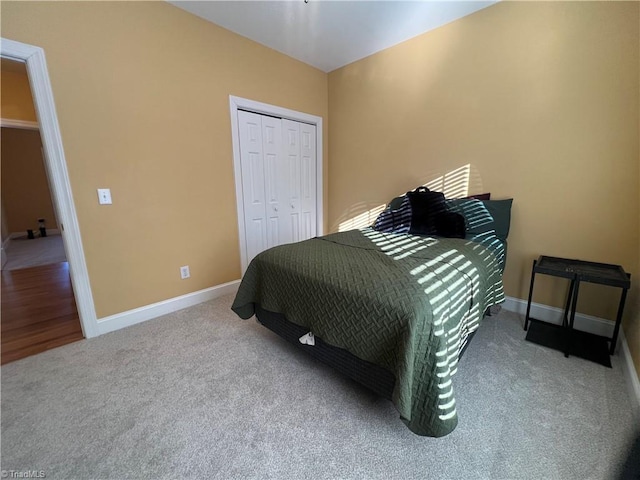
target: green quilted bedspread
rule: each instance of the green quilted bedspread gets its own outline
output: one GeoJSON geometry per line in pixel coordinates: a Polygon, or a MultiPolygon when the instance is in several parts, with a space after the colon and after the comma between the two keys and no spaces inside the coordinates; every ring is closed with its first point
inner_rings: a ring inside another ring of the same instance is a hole
{"type": "Polygon", "coordinates": [[[255,303],[267,310],[284,314],[289,321],[305,327],[330,344],[347,350],[358,357],[388,369],[396,378],[393,401],[403,420],[415,434],[438,437],[449,433],[458,425],[452,378],[456,371],[459,355],[470,333],[478,327],[487,307],[503,301],[502,266],[490,249],[480,244],[461,239],[418,237],[412,235],[383,233],[367,228],[339,233],[270,249],[258,255],[250,264],[243,278],[232,308],[242,319],[253,317],[255,303]]]}

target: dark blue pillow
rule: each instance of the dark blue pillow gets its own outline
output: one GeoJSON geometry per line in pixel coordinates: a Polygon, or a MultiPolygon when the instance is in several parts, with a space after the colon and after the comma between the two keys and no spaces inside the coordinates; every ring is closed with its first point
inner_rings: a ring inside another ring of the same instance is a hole
{"type": "Polygon", "coordinates": [[[495,234],[501,241],[506,241],[510,228],[511,206],[514,199],[496,200],[456,199],[451,199],[446,202],[450,210],[461,214],[465,217],[467,237],[485,233],[495,232],[495,234]]]}
{"type": "Polygon", "coordinates": [[[401,197],[397,197],[391,201],[384,211],[379,214],[374,223],[373,228],[378,231],[390,233],[408,233],[411,225],[412,211],[410,201],[406,195],[401,197]]]}

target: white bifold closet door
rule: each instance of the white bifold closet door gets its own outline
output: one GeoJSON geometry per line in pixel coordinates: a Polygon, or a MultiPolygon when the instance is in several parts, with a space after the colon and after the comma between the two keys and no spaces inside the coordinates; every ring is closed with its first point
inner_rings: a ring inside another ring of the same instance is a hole
{"type": "Polygon", "coordinates": [[[258,253],[274,246],[308,239],[316,235],[316,133],[314,125],[243,111],[239,111],[240,152],[247,261],[251,261],[258,253]]]}

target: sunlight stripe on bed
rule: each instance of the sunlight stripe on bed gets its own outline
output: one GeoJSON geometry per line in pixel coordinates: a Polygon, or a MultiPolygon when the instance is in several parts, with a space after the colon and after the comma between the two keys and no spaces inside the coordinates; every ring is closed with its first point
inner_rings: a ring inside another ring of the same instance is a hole
{"type": "MultiPolygon", "coordinates": [[[[480,274],[471,261],[460,252],[453,248],[436,255],[410,270],[409,274],[416,278],[417,283],[425,286],[424,291],[431,305],[432,315],[433,335],[442,338],[443,342],[435,355],[438,360],[435,364],[438,381],[438,417],[442,420],[453,418],[456,414],[455,401],[452,384],[452,377],[457,371],[460,353],[467,343],[469,335],[477,329],[483,312],[479,312],[480,297],[480,274]]],[[[363,233],[368,237],[389,256],[395,259],[407,258],[420,252],[421,255],[431,247],[439,244],[438,240],[432,237],[416,237],[408,234],[384,233],[364,228],[363,233]]],[[[469,242],[465,242],[480,254],[487,265],[494,266],[504,257],[504,246],[497,243],[495,237],[483,235],[469,242]],[[497,253],[492,253],[487,246],[497,253]]],[[[482,299],[487,304],[495,303],[495,288],[489,288],[482,299]]],[[[491,285],[497,286],[499,281],[491,285]]]]}

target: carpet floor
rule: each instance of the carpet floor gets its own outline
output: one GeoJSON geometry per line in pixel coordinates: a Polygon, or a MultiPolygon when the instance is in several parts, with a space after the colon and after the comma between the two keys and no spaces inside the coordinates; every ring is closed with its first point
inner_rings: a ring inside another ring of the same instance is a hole
{"type": "Polygon", "coordinates": [[[523,317],[503,310],[496,316],[485,319],[461,361],[454,383],[460,424],[452,434],[439,439],[415,436],[405,427],[392,404],[314,360],[252,320],[242,321],[229,310],[233,297],[227,296],[93,339],[81,341],[2,366],[1,387],[2,471],[42,471],[47,478],[164,479],[184,478],[365,479],[613,479],[634,432],[634,417],[618,354],[612,358],[611,369],[524,341],[523,317]]]}

